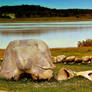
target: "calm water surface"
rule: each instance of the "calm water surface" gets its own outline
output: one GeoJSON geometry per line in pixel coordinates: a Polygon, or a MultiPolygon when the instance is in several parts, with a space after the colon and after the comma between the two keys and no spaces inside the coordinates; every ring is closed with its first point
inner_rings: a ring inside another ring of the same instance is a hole
{"type": "Polygon", "coordinates": [[[0,48],[6,48],[6,47],[11,40],[28,39],[40,39],[46,42],[50,48],[63,47],[73,47],[77,46],[77,42],[83,40],[90,38],[92,39],[92,21],[84,21],[80,22],[56,22],[36,23],[32,22],[34,23],[0,23],[0,48]]]}

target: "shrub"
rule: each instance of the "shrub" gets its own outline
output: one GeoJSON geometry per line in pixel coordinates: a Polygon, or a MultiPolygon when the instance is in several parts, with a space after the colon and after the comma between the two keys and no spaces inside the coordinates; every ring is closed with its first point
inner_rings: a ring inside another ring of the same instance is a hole
{"type": "Polygon", "coordinates": [[[92,39],[86,39],[88,40],[78,41],[78,47],[91,47],[92,45],[92,39]]]}

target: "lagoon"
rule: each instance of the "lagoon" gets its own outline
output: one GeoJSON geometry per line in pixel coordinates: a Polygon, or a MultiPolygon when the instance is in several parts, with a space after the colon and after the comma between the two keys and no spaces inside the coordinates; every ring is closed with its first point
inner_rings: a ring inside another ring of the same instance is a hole
{"type": "Polygon", "coordinates": [[[9,42],[13,40],[30,39],[40,39],[46,42],[50,48],[54,48],[69,47],[77,47],[78,40],[79,41],[85,40],[90,38],[91,40],[92,38],[92,21],[78,21],[76,22],[32,22],[28,23],[30,22],[20,23],[0,23],[0,48],[6,48],[9,42]]]}

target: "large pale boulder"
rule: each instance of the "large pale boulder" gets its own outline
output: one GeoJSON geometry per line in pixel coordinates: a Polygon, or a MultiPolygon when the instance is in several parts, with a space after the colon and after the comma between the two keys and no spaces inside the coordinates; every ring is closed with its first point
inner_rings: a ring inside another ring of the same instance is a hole
{"type": "Polygon", "coordinates": [[[4,58],[4,59],[1,65],[0,76],[0,78],[4,78],[9,79],[13,78],[14,80],[18,80],[20,78],[21,74],[26,73],[30,74],[32,76],[33,80],[46,79],[50,79],[52,77],[52,73],[53,73],[51,69],[55,68],[54,67],[54,66],[51,60],[51,56],[50,51],[48,47],[44,42],[40,40],[31,39],[29,40],[19,40],[11,41],[5,51],[4,58]]]}

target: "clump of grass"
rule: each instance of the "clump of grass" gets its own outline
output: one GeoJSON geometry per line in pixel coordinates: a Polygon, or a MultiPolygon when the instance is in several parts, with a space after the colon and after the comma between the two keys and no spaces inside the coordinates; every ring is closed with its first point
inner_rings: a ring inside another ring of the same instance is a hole
{"type": "Polygon", "coordinates": [[[78,47],[91,47],[92,45],[92,39],[86,39],[88,40],[79,41],[78,43],[78,47]]]}

